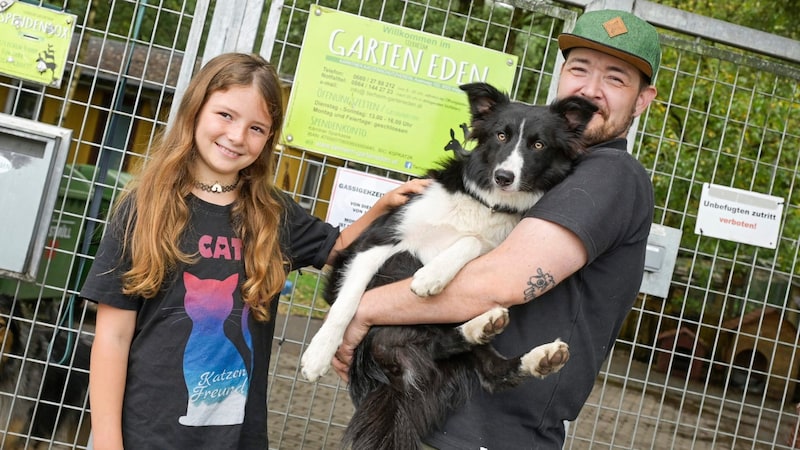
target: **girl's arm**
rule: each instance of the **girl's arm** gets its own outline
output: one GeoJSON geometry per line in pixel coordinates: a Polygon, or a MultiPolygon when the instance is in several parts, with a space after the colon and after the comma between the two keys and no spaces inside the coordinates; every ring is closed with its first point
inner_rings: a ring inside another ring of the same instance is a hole
{"type": "Polygon", "coordinates": [[[379,216],[407,202],[410,194],[421,194],[430,182],[430,179],[414,179],[408,181],[383,195],[376,203],[357,220],[342,230],[335,244],[328,257],[327,263],[331,264],[338,253],[349,245],[379,216]]]}
{"type": "Polygon", "coordinates": [[[136,311],[120,309],[104,304],[98,304],[96,320],[96,329],[91,354],[89,382],[93,444],[95,450],[123,449],[122,433],[122,406],[127,374],[128,356],[136,321],[136,311]]]}

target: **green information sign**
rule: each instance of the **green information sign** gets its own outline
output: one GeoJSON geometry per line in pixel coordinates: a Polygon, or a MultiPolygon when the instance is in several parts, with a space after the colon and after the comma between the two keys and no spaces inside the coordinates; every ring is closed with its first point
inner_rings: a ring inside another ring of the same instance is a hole
{"type": "Polygon", "coordinates": [[[63,74],[76,20],[76,16],[16,1],[0,1],[0,73],[16,78],[57,88],[61,86],[63,74]]]}
{"type": "Polygon", "coordinates": [[[511,91],[518,57],[481,47],[314,5],[311,9],[281,139],[285,144],[315,152],[410,174],[422,174],[447,155],[443,147],[451,140],[450,129],[456,130],[456,138],[462,140],[460,124],[469,122],[469,110],[466,94],[459,89],[460,85],[478,81],[490,83],[501,90],[511,91]]]}

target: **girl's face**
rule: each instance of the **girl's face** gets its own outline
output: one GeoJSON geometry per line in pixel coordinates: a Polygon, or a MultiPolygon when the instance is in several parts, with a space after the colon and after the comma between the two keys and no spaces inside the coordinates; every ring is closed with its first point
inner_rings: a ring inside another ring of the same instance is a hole
{"type": "Polygon", "coordinates": [[[229,184],[236,180],[238,172],[251,164],[259,157],[272,133],[272,121],[265,102],[261,94],[253,85],[248,86],[236,86],[220,91],[215,92],[210,95],[198,114],[194,136],[196,148],[199,156],[193,169],[193,175],[198,182],[229,184]]]}

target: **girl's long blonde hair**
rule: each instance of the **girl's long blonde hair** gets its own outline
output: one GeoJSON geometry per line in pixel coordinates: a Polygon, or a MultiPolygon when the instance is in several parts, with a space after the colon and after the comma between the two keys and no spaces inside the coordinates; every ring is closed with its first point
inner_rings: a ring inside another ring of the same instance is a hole
{"type": "Polygon", "coordinates": [[[237,86],[255,86],[261,93],[272,121],[272,133],[258,159],[241,171],[238,197],[233,206],[231,219],[234,230],[243,243],[246,278],[241,290],[243,299],[250,307],[256,320],[269,320],[270,301],[283,287],[286,276],[284,258],[280,247],[279,230],[283,209],[273,183],[275,164],[273,153],[283,121],[282,93],[276,71],[266,60],[255,54],[229,53],[212,58],[192,79],[181,101],[172,127],[159,137],[151,150],[151,157],[127,194],[133,197],[135,207],[127,222],[124,245],[132,257],[132,268],[123,275],[123,292],[127,295],[137,295],[147,299],[156,296],[168,276],[173,275],[178,263],[191,263],[198,255],[181,252],[179,244],[189,218],[187,199],[194,182],[190,169],[198,155],[193,142],[197,116],[210,94],[237,86]]]}

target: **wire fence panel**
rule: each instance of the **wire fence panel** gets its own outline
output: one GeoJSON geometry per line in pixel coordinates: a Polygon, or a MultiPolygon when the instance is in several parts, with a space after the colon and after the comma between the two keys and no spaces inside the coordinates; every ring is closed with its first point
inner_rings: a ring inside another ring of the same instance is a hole
{"type": "MultiPolygon", "coordinates": [[[[664,64],[656,82],[661,95],[640,121],[633,152],[651,173],[657,194],[656,224],[683,230],[676,269],[667,298],[642,295],[628,319],[619,340],[579,418],[570,426],[566,448],[772,448],[789,445],[797,419],[795,404],[797,318],[797,238],[800,233],[797,184],[798,152],[798,67],[762,55],[722,48],[714,43],[663,30],[664,64]],[[775,251],[696,235],[694,230],[703,182],[781,197],[785,200],[781,239],[775,251]]],[[[556,35],[574,22],[575,12],[565,8],[520,2],[512,10],[500,5],[460,8],[468,3],[406,2],[398,21],[386,4],[347,8],[347,4],[338,5],[342,10],[516,54],[521,58],[512,94],[519,101],[543,103],[552,89],[557,61],[556,35]],[[436,22],[441,13],[448,17],[440,22],[464,24],[455,31],[436,22]],[[424,10],[422,21],[412,21],[414,9],[424,10]],[[504,30],[489,37],[485,29],[504,30]]],[[[298,373],[297,355],[318,324],[316,319],[303,328],[302,342],[293,341],[295,353],[277,356],[280,362],[290,358],[296,399],[306,395],[300,388],[309,388],[312,400],[304,404],[306,415],[269,405],[273,414],[308,430],[329,426],[328,439],[338,439],[350,405],[336,396],[320,410],[315,395],[344,388],[333,375],[316,386],[307,386],[298,373]]],[[[283,71],[293,72],[297,60],[282,52],[298,49],[300,44],[289,42],[277,38],[273,52],[283,71]]],[[[284,441],[289,447],[319,448],[336,442],[306,438],[300,441],[284,441]]],[[[284,14],[306,20],[306,5],[284,5],[284,14]]],[[[272,428],[271,435],[288,436],[272,428]]]]}
{"type": "Polygon", "coordinates": [[[793,65],[667,34],[662,38],[666,61],[656,81],[660,94],[640,124],[635,154],[651,173],[656,191],[656,223],[684,230],[668,298],[641,297],[633,310],[593,394],[575,428],[572,444],[581,449],[589,441],[592,448],[792,448],[797,420],[797,382],[798,242],[799,221],[797,180],[799,136],[797,132],[799,70],[793,65]],[[783,198],[784,214],[780,219],[781,236],[774,250],[706,237],[694,231],[704,182],[783,198]]]}
{"type": "MultiPolygon", "coordinates": [[[[682,231],[675,268],[666,297],[640,294],[580,416],[569,425],[565,448],[575,449],[755,449],[800,447],[797,436],[800,358],[797,348],[800,295],[799,240],[800,236],[800,68],[800,43],[637,0],[631,8],[660,29],[664,55],[656,83],[660,95],[636,124],[631,151],[651,174],[656,196],[655,225],[682,231]],[[695,231],[705,183],[782,198],[779,236],[774,249],[720,239],[695,231]]],[[[293,84],[312,1],[244,1],[170,0],[95,2],[39,2],[38,6],[66,10],[76,16],[75,33],[61,88],[47,87],[0,75],[1,112],[73,129],[71,147],[36,284],[0,278],[0,321],[4,356],[0,372],[0,448],[45,446],[85,449],[88,436],[87,350],[93,336],[94,308],[77,297],[111,207],[137,167],[146,161],[149,144],[169,122],[170,109],[201,62],[220,52],[251,48],[273,61],[288,91],[315,88],[293,84]],[[35,417],[57,417],[56,426],[43,430],[35,417]]],[[[560,58],[555,37],[572,26],[589,1],[373,1],[319,1],[321,6],[515,55],[519,59],[510,96],[526,103],[544,103],[554,96],[560,58]]],[[[307,269],[291,273],[279,304],[268,389],[270,447],[284,449],[337,449],[353,409],[345,385],[332,373],[315,383],[306,382],[299,373],[299,357],[328,310],[321,296],[325,273],[307,269]]],[[[275,182],[311,213],[326,216],[336,168],[345,167],[402,181],[409,175],[289,147],[280,147],[275,182]]]]}
{"type": "MultiPolygon", "coordinates": [[[[86,392],[88,380],[88,354],[94,327],[94,309],[77,297],[83,277],[90,266],[111,205],[130,177],[129,173],[147,155],[147,147],[166,117],[182,61],[189,26],[194,20],[194,1],[145,2],[137,1],[90,2],[66,1],[32,3],[44,10],[60,10],[75,15],[74,33],[65,66],[61,88],[51,88],[0,74],[0,102],[4,113],[72,129],[72,140],[36,283],[0,278],[0,351],[0,448],[86,448],[89,433],[88,398],[86,392]]],[[[31,44],[12,42],[17,33],[5,33],[1,45],[4,61],[31,44]]],[[[14,2],[4,2],[3,24],[23,23],[14,2]]],[[[15,195],[12,191],[0,195],[15,195]]]]}

